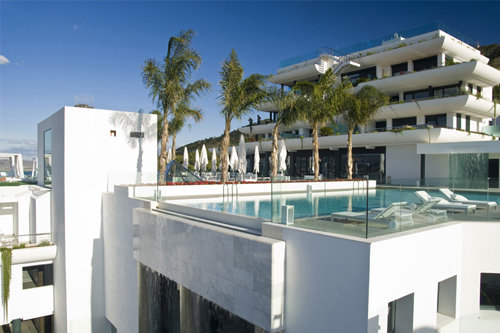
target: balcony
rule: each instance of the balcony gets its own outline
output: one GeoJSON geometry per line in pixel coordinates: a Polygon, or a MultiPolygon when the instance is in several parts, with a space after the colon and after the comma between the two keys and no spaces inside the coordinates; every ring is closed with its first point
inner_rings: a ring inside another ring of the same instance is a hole
{"type": "Polygon", "coordinates": [[[447,66],[434,68],[417,72],[412,72],[407,74],[378,79],[366,82],[361,82],[354,90],[359,91],[364,85],[370,85],[374,87],[385,94],[390,95],[396,94],[402,91],[410,91],[421,88],[427,88],[430,84],[433,86],[443,86],[455,83],[461,81],[466,81],[475,85],[483,87],[488,86],[494,86],[500,83],[500,71],[497,70],[479,61],[470,61],[472,62],[463,63],[447,66]]]}

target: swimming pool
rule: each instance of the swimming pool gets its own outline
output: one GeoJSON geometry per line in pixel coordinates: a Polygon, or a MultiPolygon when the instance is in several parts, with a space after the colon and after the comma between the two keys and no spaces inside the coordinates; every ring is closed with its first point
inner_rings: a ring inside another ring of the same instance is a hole
{"type": "MultiPolygon", "coordinates": [[[[276,214],[280,215],[280,207],[284,205],[294,205],[294,219],[313,217],[326,216],[333,212],[350,211],[365,211],[367,198],[366,191],[355,191],[330,191],[294,194],[281,193],[273,196],[269,195],[253,196],[235,196],[212,198],[205,198],[193,200],[179,200],[178,203],[192,207],[260,218],[267,220],[275,220],[276,214]]],[[[421,203],[415,193],[416,189],[402,189],[385,188],[368,191],[368,209],[386,207],[395,202],[421,203]]],[[[465,195],[469,200],[482,200],[495,201],[500,204],[500,193],[469,192],[457,191],[457,194],[465,195]]],[[[427,190],[431,196],[444,197],[438,190],[427,190]]]]}

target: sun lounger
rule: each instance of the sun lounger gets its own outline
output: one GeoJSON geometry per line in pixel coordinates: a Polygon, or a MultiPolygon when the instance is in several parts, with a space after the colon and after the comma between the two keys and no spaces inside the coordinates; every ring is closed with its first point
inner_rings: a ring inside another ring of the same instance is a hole
{"type": "MultiPolygon", "coordinates": [[[[408,203],[406,202],[395,202],[390,205],[386,208],[381,209],[377,210],[370,210],[368,213],[368,222],[374,222],[385,223],[389,224],[390,228],[393,229],[397,228],[400,225],[406,225],[413,224],[412,214],[402,210],[402,207],[408,203]]],[[[344,212],[336,212],[331,214],[331,221],[340,220],[361,222],[365,222],[367,217],[366,212],[351,212],[348,211],[344,212]]]]}
{"type": "MultiPolygon", "coordinates": [[[[418,206],[413,203],[409,204],[406,206],[402,207],[401,212],[404,213],[408,213],[412,214],[414,219],[418,219],[422,220],[422,216],[429,222],[435,222],[439,220],[443,220],[447,218],[447,211],[442,209],[438,209],[432,208],[440,202],[441,198],[433,198],[428,201],[418,206]]],[[[374,212],[380,212],[385,208],[377,208],[371,210],[374,212]]]]}
{"type": "Polygon", "coordinates": [[[493,201],[470,200],[465,197],[461,195],[456,194],[447,188],[440,188],[439,190],[446,198],[452,202],[455,202],[467,204],[474,204],[478,207],[476,208],[496,209],[497,205],[497,203],[493,201]]]}
{"type": "MultiPolygon", "coordinates": [[[[443,198],[435,197],[441,200],[433,206],[438,209],[442,209],[450,211],[462,211],[468,214],[474,212],[476,208],[476,204],[468,204],[453,202],[451,202],[443,198]]],[[[426,191],[420,190],[422,191],[416,191],[415,193],[420,200],[424,203],[430,201],[428,200],[434,199],[426,191]]]]}

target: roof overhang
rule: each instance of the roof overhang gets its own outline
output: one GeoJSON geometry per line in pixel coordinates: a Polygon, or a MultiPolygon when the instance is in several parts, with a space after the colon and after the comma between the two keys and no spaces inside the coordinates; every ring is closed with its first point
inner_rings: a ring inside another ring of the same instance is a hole
{"type": "Polygon", "coordinates": [[[496,140],[492,141],[463,142],[445,143],[423,144],[417,144],[417,154],[439,155],[448,154],[459,154],[482,153],[500,153],[500,141],[496,140]]]}

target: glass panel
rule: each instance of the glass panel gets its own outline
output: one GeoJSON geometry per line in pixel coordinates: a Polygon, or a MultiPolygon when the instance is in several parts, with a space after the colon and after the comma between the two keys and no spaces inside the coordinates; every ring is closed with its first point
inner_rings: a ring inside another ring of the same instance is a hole
{"type": "Polygon", "coordinates": [[[52,172],[52,142],[51,129],[50,129],[44,132],[44,186],[47,187],[52,187],[52,178],[51,180],[52,172]]]}
{"type": "Polygon", "coordinates": [[[35,266],[23,267],[23,289],[27,289],[45,286],[53,284],[53,264],[47,264],[45,265],[39,265],[35,266]]]}

